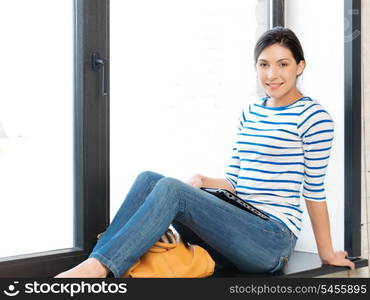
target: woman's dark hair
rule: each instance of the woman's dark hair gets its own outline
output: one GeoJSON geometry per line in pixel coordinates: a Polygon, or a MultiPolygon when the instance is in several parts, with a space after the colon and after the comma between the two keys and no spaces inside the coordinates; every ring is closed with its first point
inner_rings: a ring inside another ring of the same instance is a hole
{"type": "Polygon", "coordinates": [[[265,48],[274,44],[279,44],[287,48],[291,51],[294,58],[297,64],[303,59],[305,62],[303,50],[300,42],[295,34],[292,30],[279,26],[277,26],[267,31],[260,37],[255,46],[254,51],[254,59],[256,64],[258,59],[258,58],[261,53],[265,48]]]}

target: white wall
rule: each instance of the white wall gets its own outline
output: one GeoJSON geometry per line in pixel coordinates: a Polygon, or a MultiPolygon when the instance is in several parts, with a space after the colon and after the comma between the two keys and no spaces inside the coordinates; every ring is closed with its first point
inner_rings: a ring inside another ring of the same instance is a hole
{"type": "Polygon", "coordinates": [[[236,0],[231,2],[226,0],[182,1],[163,0],[155,1],[145,0],[131,1],[111,0],[111,86],[111,169],[111,219],[112,219],[137,175],[144,170],[150,170],[183,180],[196,172],[212,177],[223,177],[231,155],[238,117],[242,108],[257,99],[256,76],[253,65],[253,50],[255,42],[261,32],[267,29],[267,0],[236,0]]]}
{"type": "MultiPolygon", "coordinates": [[[[304,51],[307,65],[301,81],[301,89],[303,93],[317,100],[326,108],[333,118],[335,123],[335,135],[332,150],[325,181],[326,194],[330,220],[333,245],[336,250],[344,249],[344,63],[344,23],[343,18],[344,12],[343,1],[333,0],[286,0],[286,26],[294,31],[300,40],[304,51]]],[[[296,246],[296,250],[317,252],[314,236],[304,201],[302,200],[304,207],[303,228],[296,246]]]]}

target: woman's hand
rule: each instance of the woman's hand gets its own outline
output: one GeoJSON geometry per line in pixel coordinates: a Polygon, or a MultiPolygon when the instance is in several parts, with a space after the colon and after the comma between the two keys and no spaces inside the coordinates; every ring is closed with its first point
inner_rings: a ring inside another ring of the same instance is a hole
{"type": "Polygon", "coordinates": [[[336,266],[347,266],[351,268],[351,270],[354,270],[355,269],[355,265],[353,262],[346,258],[348,255],[347,251],[334,251],[331,256],[327,257],[321,257],[321,260],[323,264],[335,265],[336,266]]]}
{"type": "Polygon", "coordinates": [[[203,176],[200,174],[195,174],[193,175],[185,182],[195,187],[198,187],[199,188],[203,186],[203,176]]]}

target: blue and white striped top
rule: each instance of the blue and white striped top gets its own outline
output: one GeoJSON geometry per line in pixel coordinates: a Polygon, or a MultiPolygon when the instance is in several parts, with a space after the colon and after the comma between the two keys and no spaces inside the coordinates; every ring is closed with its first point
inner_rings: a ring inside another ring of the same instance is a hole
{"type": "Polygon", "coordinates": [[[263,106],[268,97],[264,97],[243,110],[238,121],[238,131],[230,162],[225,173],[225,177],[233,186],[237,195],[258,208],[264,211],[272,218],[283,223],[298,237],[301,230],[301,221],[302,209],[300,203],[301,190],[304,199],[310,201],[326,201],[324,181],[334,135],[334,123],[332,118],[322,105],[309,97],[303,97],[286,106],[276,107],[269,107],[263,106]],[[303,191],[300,187],[303,181],[303,191]]]}

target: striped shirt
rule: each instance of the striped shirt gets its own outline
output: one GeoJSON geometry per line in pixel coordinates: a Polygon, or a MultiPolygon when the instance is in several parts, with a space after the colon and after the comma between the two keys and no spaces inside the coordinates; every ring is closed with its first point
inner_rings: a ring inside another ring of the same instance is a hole
{"type": "Polygon", "coordinates": [[[238,196],[249,203],[262,210],[272,218],[284,224],[298,237],[301,230],[302,216],[303,211],[300,202],[301,195],[307,201],[326,201],[324,181],[334,135],[334,123],[332,118],[322,105],[309,97],[303,97],[286,106],[276,107],[269,107],[263,106],[268,97],[263,98],[243,109],[238,120],[238,130],[230,161],[225,173],[226,178],[234,188],[238,196]]]}

